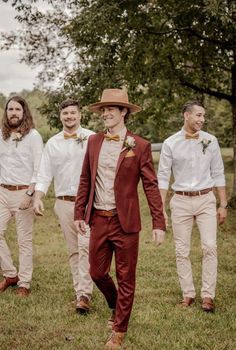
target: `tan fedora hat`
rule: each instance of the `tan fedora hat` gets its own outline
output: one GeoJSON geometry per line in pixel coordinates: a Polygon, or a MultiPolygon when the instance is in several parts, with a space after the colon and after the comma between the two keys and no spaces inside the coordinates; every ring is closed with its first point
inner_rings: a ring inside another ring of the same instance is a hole
{"type": "Polygon", "coordinates": [[[108,106],[122,106],[128,108],[130,113],[135,113],[140,112],[142,108],[136,105],[129,103],[127,91],[120,89],[105,89],[102,94],[101,101],[90,105],[88,107],[90,111],[98,113],[101,113],[101,107],[108,106]]]}

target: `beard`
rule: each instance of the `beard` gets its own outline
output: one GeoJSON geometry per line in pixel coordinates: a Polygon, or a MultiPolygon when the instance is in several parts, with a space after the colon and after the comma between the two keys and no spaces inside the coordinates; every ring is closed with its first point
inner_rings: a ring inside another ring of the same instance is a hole
{"type": "Polygon", "coordinates": [[[9,123],[10,128],[14,129],[19,127],[19,125],[20,127],[23,121],[23,119],[15,118],[15,117],[8,120],[8,125],[9,123]]]}
{"type": "Polygon", "coordinates": [[[72,129],[76,126],[74,125],[64,125],[68,128],[66,129],[72,129]]]}
{"type": "Polygon", "coordinates": [[[66,121],[63,123],[66,128],[70,130],[75,128],[76,127],[77,129],[77,125],[76,121],[72,121],[74,122],[72,124],[71,121],[66,121]]]}

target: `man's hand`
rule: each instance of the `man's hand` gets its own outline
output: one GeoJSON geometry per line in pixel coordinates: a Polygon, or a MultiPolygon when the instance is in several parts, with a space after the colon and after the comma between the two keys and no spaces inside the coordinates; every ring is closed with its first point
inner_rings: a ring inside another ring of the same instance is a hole
{"type": "Polygon", "coordinates": [[[33,208],[36,216],[43,216],[44,214],[43,215],[44,210],[44,206],[42,200],[38,198],[35,198],[33,205],[33,208]]]}
{"type": "Polygon", "coordinates": [[[24,194],[23,198],[19,206],[19,209],[22,210],[28,209],[30,205],[32,198],[33,197],[31,197],[26,194],[24,194]]]}
{"type": "Polygon", "coordinates": [[[74,223],[76,227],[77,232],[82,235],[85,235],[87,230],[87,226],[84,220],[78,220],[74,221],[74,223]]]}
{"type": "Polygon", "coordinates": [[[165,236],[165,231],[158,229],[153,229],[152,233],[153,235],[153,240],[157,246],[161,245],[163,243],[165,236]]]}
{"type": "Polygon", "coordinates": [[[219,207],[217,211],[217,220],[219,225],[225,224],[224,223],[227,216],[227,209],[220,207],[219,207]]]}

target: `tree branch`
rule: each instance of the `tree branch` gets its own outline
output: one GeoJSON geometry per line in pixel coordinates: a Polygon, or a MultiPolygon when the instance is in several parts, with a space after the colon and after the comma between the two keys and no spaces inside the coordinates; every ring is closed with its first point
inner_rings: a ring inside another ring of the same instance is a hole
{"type": "Polygon", "coordinates": [[[188,32],[192,35],[204,41],[209,42],[216,45],[223,46],[224,48],[228,48],[228,49],[236,47],[236,41],[228,42],[230,41],[221,41],[216,39],[210,38],[206,36],[202,35],[192,28],[190,27],[185,27],[181,28],[175,28],[165,31],[158,32],[153,30],[147,30],[146,33],[149,34],[162,36],[160,35],[166,35],[171,34],[175,32],[179,33],[180,32],[188,32]]]}
{"type": "Polygon", "coordinates": [[[210,89],[206,87],[204,87],[198,86],[183,79],[185,78],[181,77],[179,77],[180,83],[184,86],[188,87],[194,90],[195,91],[209,95],[215,97],[219,99],[224,99],[230,102],[230,104],[233,100],[233,96],[231,95],[216,91],[210,89]]]}
{"type": "Polygon", "coordinates": [[[168,59],[174,72],[178,78],[182,86],[188,87],[195,91],[209,95],[215,97],[219,99],[224,99],[230,102],[231,104],[233,101],[233,96],[231,95],[216,91],[206,87],[196,85],[196,84],[189,82],[181,75],[178,69],[176,69],[174,62],[171,56],[170,54],[168,57],[168,59]]]}

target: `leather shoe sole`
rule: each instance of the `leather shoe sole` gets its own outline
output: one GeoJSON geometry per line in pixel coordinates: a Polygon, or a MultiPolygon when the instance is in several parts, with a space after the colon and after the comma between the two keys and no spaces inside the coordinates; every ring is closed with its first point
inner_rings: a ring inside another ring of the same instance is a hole
{"type": "Polygon", "coordinates": [[[18,287],[16,291],[16,295],[20,297],[28,297],[30,293],[30,289],[23,287],[18,287]]]}
{"type": "Polygon", "coordinates": [[[112,331],[112,332],[107,341],[105,345],[105,348],[110,350],[115,349],[119,349],[121,346],[124,339],[126,333],[124,332],[118,332],[112,331]]]}
{"type": "Polygon", "coordinates": [[[4,292],[8,287],[12,286],[12,287],[17,285],[17,283],[19,280],[18,276],[12,278],[10,277],[5,277],[0,283],[0,292],[4,292]]]}
{"type": "Polygon", "coordinates": [[[87,314],[90,310],[90,303],[88,298],[84,296],[82,296],[79,300],[76,306],[76,309],[77,313],[82,314],[87,314]]]}
{"type": "Polygon", "coordinates": [[[192,305],[195,301],[195,299],[190,297],[184,297],[182,301],[178,304],[177,305],[177,306],[182,308],[186,308],[192,305]]]}
{"type": "Polygon", "coordinates": [[[215,310],[215,306],[213,301],[214,300],[209,297],[206,297],[202,299],[202,310],[206,312],[214,312],[215,310]]]}

